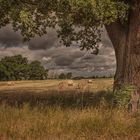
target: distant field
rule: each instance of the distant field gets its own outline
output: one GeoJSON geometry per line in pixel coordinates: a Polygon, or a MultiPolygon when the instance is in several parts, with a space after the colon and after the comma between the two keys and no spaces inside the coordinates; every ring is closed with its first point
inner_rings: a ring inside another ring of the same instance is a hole
{"type": "Polygon", "coordinates": [[[110,92],[112,90],[113,80],[111,79],[96,79],[91,81],[93,82],[88,84],[88,80],[73,80],[73,86],[68,86],[68,84],[67,84],[69,80],[56,80],[36,81],[18,81],[12,82],[15,84],[10,85],[6,82],[0,82],[0,103],[4,103],[12,105],[20,106],[27,103],[31,105],[32,106],[40,106],[40,104],[44,106],[60,106],[65,108],[67,107],[71,108],[75,108],[94,107],[99,105],[102,98],[107,98],[107,100],[110,100],[110,98],[106,92],[110,92]],[[63,83],[61,82],[65,83],[62,90],[61,88],[60,90],[60,83],[63,83]],[[83,85],[78,90],[77,88],[78,84],[82,84],[83,85]],[[81,88],[85,86],[86,86],[85,90],[81,88]]]}
{"type": "MultiPolygon", "coordinates": [[[[74,86],[67,87],[63,90],[59,92],[59,83],[64,82],[69,82],[66,80],[57,80],[35,81],[18,81],[11,85],[6,82],[0,82],[0,140],[140,140],[140,111],[133,115],[129,114],[126,110],[118,108],[113,107],[112,104],[113,95],[110,91],[112,90],[113,80],[111,79],[95,79],[91,84],[87,83],[90,87],[90,91],[86,92],[77,92],[74,86]]],[[[74,80],[75,86],[79,83],[87,82],[84,80],[74,80]]]]}
{"type": "MultiPolygon", "coordinates": [[[[64,81],[68,81],[66,80],[46,80],[44,81],[16,81],[15,80],[14,85],[10,85],[10,86],[6,83],[8,82],[0,82],[0,93],[3,92],[33,92],[37,93],[42,92],[54,90],[57,91],[59,90],[59,86],[58,86],[60,82],[64,81]]],[[[93,83],[88,85],[90,86],[90,89],[91,93],[92,92],[104,90],[111,89],[113,84],[113,79],[96,79],[91,81],[93,81],[93,83]]],[[[85,80],[74,80],[74,83],[78,83],[85,82],[85,80]]],[[[75,88],[73,87],[68,87],[64,90],[75,90],[75,88]]]]}

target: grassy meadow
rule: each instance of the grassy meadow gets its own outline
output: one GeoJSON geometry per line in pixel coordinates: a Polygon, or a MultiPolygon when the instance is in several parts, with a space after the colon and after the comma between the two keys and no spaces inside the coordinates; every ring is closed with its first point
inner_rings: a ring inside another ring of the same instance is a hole
{"type": "MultiPolygon", "coordinates": [[[[128,113],[125,109],[112,108],[111,103],[112,96],[111,92],[113,81],[112,79],[97,79],[90,83],[90,90],[87,92],[78,91],[73,87],[67,87],[66,89],[59,91],[59,83],[62,82],[58,80],[36,81],[20,81],[14,82],[14,85],[9,85],[5,82],[0,82],[0,140],[140,140],[140,112],[136,112],[135,114],[128,113]]],[[[75,80],[74,83],[80,83],[85,80],[75,80]]]]}
{"type": "MultiPolygon", "coordinates": [[[[51,91],[53,90],[58,91],[58,86],[60,82],[65,81],[67,82],[67,80],[46,80],[42,81],[36,80],[38,81],[15,81],[13,86],[8,86],[7,82],[0,82],[0,92],[26,92],[24,93],[29,92],[39,93],[42,92],[51,91]]],[[[91,91],[98,91],[105,90],[110,88],[111,89],[113,84],[113,80],[109,78],[107,79],[101,79],[91,80],[93,81],[91,85],[90,83],[91,91]]],[[[85,82],[85,80],[74,80],[74,83],[80,83],[85,82]]],[[[64,89],[67,91],[68,90],[76,90],[73,87],[64,89]]]]}

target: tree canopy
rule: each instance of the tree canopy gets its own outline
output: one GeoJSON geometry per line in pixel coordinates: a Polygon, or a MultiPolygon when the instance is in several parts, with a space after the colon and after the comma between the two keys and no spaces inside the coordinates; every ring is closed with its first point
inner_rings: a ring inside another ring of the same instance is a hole
{"type": "Polygon", "coordinates": [[[43,67],[39,61],[33,61],[30,63],[29,63],[27,58],[25,57],[20,56],[22,55],[16,55],[14,56],[8,56],[2,59],[1,58],[0,65],[0,81],[15,80],[42,80],[47,79],[48,74],[48,70],[47,70],[43,67]]]}
{"type": "Polygon", "coordinates": [[[20,31],[23,36],[24,40],[28,40],[33,37],[37,35],[41,36],[42,35],[47,33],[47,29],[51,27],[52,28],[56,28],[58,33],[58,37],[60,37],[65,46],[69,46],[73,43],[77,43],[78,46],[82,49],[97,49],[97,44],[101,41],[101,37],[102,25],[106,25],[118,20],[123,24],[127,21],[128,8],[129,8],[127,0],[0,0],[0,27],[5,26],[10,23],[15,31],[20,31]]]}

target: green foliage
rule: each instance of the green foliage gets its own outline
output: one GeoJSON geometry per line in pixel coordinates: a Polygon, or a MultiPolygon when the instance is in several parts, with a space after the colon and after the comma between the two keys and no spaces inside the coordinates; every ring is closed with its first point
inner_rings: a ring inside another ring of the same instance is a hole
{"type": "Polygon", "coordinates": [[[73,73],[69,72],[65,74],[63,73],[62,73],[57,77],[60,79],[71,79],[72,78],[72,74],[73,73]]]}
{"type": "Polygon", "coordinates": [[[66,74],[67,79],[71,79],[72,77],[72,73],[70,72],[66,74]]]}
{"type": "Polygon", "coordinates": [[[48,73],[47,75],[48,71],[44,69],[44,68],[39,61],[34,61],[30,63],[29,66],[30,74],[29,79],[32,80],[42,80],[47,79],[48,73]]]}
{"type": "Polygon", "coordinates": [[[27,58],[24,58],[20,55],[15,55],[17,56],[6,57],[1,60],[1,64],[2,64],[4,68],[5,66],[5,76],[3,72],[3,75],[4,79],[7,80],[21,80],[25,78],[28,72],[28,62],[27,58]]]}
{"type": "Polygon", "coordinates": [[[59,79],[66,79],[66,75],[63,73],[62,73],[59,75],[59,79]]]}
{"type": "Polygon", "coordinates": [[[58,35],[66,46],[70,46],[72,43],[76,43],[83,49],[97,49],[97,45],[101,39],[102,26],[113,22],[119,19],[123,23],[126,19],[128,12],[128,4],[123,1],[111,0],[21,0],[23,1],[17,0],[0,0],[0,27],[4,26],[10,23],[15,31],[20,31],[26,41],[33,37],[37,35],[41,36],[42,35],[47,33],[48,26],[57,29],[58,35]]]}
{"type": "Polygon", "coordinates": [[[133,86],[126,86],[124,87],[116,93],[114,95],[114,102],[117,107],[122,108],[128,107],[128,104],[131,97],[132,92],[133,94],[134,88],[133,86]]]}
{"type": "Polygon", "coordinates": [[[40,62],[36,61],[34,61],[29,64],[27,58],[20,56],[22,55],[17,55],[15,56],[8,57],[10,56],[8,56],[4,58],[0,61],[0,79],[1,81],[12,80],[40,80],[47,79],[47,75],[48,71],[42,66],[40,62]]]}
{"type": "Polygon", "coordinates": [[[8,79],[9,79],[10,75],[10,73],[2,63],[0,61],[0,79],[4,81],[8,79]]]}

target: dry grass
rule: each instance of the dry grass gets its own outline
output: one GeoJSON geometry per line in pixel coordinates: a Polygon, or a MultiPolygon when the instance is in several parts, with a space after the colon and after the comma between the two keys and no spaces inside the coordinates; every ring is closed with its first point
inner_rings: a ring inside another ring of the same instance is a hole
{"type": "MultiPolygon", "coordinates": [[[[60,81],[31,81],[15,82],[15,86],[7,86],[6,83],[0,83],[0,103],[1,101],[0,110],[0,140],[123,140],[140,140],[140,111],[134,114],[130,114],[124,110],[120,110],[115,108],[110,108],[112,94],[106,91],[100,91],[102,90],[106,90],[111,87],[113,81],[110,79],[101,79],[99,80],[94,80],[91,86],[91,90],[89,93],[85,93],[81,92],[77,94],[76,91],[71,88],[65,90],[60,93],[57,89],[60,81]]],[[[78,82],[84,82],[82,81],[75,81],[78,82]]]]}
{"type": "Polygon", "coordinates": [[[46,108],[42,110],[36,108],[32,109],[27,105],[23,105],[25,106],[21,109],[2,106],[0,108],[0,139],[3,140],[123,140],[140,140],[140,114],[136,114],[132,116],[126,112],[121,110],[108,110],[91,108],[83,109],[84,110],[76,109],[62,109],[58,107],[57,108],[51,107],[53,108],[46,108]]]}
{"type": "MultiPolygon", "coordinates": [[[[44,81],[18,81],[14,82],[15,84],[11,86],[9,86],[8,87],[7,82],[0,82],[0,92],[7,91],[14,91],[18,92],[22,91],[22,90],[26,92],[26,91],[39,92],[37,93],[42,92],[53,90],[56,90],[57,91],[59,87],[59,85],[58,87],[59,83],[63,80],[46,80],[44,81]]],[[[93,83],[88,85],[90,85],[90,90],[93,91],[105,90],[109,88],[112,88],[113,80],[114,79],[95,79],[97,80],[93,80],[93,83]]],[[[85,82],[85,80],[74,80],[74,83],[81,83],[85,82]]],[[[64,89],[67,90],[73,90],[73,87],[69,87],[71,88],[64,89]]],[[[64,80],[62,81],[66,81],[68,80],[64,80]]]]}

